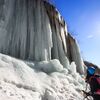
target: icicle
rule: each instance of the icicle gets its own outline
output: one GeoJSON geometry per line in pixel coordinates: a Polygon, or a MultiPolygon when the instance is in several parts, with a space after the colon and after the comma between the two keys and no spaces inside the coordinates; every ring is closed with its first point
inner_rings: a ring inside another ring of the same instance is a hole
{"type": "Polygon", "coordinates": [[[48,16],[45,10],[43,3],[43,1],[39,0],[12,0],[5,0],[5,1],[3,4],[0,0],[0,4],[2,8],[0,11],[0,16],[2,16],[4,17],[4,20],[2,20],[2,17],[0,17],[0,52],[11,55],[12,56],[23,59],[39,60],[37,61],[44,60],[50,60],[51,58],[52,39],[52,35],[51,28],[48,16]],[[4,12],[4,16],[3,14],[4,12]]]}

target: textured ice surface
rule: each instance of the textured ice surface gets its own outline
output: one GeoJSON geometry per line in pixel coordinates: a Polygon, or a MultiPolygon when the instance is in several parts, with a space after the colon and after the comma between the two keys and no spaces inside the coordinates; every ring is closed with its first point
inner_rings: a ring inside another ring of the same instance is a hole
{"type": "MultiPolygon", "coordinates": [[[[81,93],[81,89],[83,89],[85,85],[85,82],[77,72],[71,72],[71,74],[69,74],[68,70],[62,67],[62,66],[58,60],[53,60],[49,62],[39,62],[39,64],[34,63],[30,62],[23,61],[4,55],[0,54],[0,100],[38,100],[82,100],[83,97],[81,93]],[[39,67],[44,65],[45,67],[42,68],[45,70],[43,70],[39,67]],[[51,68],[56,69],[55,71],[53,70],[52,72],[51,68]],[[50,71],[48,74],[47,71],[50,70],[50,71]],[[37,69],[35,68],[36,66],[37,68],[37,69]],[[46,70],[46,74],[45,72],[46,70]],[[46,67],[47,66],[49,67],[46,67]]],[[[73,64],[71,66],[75,67],[73,65],[73,64]]]]}
{"type": "Polygon", "coordinates": [[[65,22],[60,14],[54,6],[43,0],[0,0],[0,52],[6,54],[22,59],[26,59],[34,61],[48,61],[52,59],[58,59],[60,62],[64,67],[68,67],[69,65],[69,60],[71,61],[75,61],[75,62],[77,66],[77,71],[82,74],[83,74],[84,70],[83,68],[82,61],[80,54],[79,47],[78,48],[77,43],[74,39],[74,38],[68,36],[67,27],[66,23],[65,22]],[[67,56],[70,55],[69,57],[67,56]]]}
{"type": "Polygon", "coordinates": [[[84,69],[82,63],[82,61],[79,48],[75,39],[68,35],[66,23],[65,22],[55,7],[47,2],[42,2],[45,0],[0,0],[0,100],[55,100],[82,100],[83,97],[80,91],[80,90],[84,88],[84,84],[85,84],[81,76],[79,75],[84,73],[84,69]],[[20,59],[20,60],[10,57],[11,56],[12,56],[20,59]],[[3,54],[7,54],[8,55],[3,55],[3,54]]]}

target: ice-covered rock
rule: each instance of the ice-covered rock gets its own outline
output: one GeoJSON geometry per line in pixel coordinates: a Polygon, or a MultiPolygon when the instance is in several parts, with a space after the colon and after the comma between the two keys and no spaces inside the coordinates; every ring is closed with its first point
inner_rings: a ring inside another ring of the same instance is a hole
{"type": "Polygon", "coordinates": [[[71,36],[70,37],[67,31],[67,26],[64,20],[56,8],[46,0],[0,0],[0,52],[17,58],[23,59],[27,59],[33,61],[48,61],[54,59],[58,59],[62,65],[66,68],[68,68],[70,62],[75,61],[75,62],[77,66],[77,71],[82,74],[83,74],[84,70],[82,61],[80,53],[79,48],[75,39],[71,36]]]}
{"type": "Polygon", "coordinates": [[[67,26],[64,20],[56,8],[46,0],[0,0],[0,100],[55,100],[82,100],[83,96],[80,92],[82,88],[83,89],[85,85],[84,81],[80,75],[84,74],[84,70],[83,63],[78,45],[77,41],[67,32],[67,26]]]}

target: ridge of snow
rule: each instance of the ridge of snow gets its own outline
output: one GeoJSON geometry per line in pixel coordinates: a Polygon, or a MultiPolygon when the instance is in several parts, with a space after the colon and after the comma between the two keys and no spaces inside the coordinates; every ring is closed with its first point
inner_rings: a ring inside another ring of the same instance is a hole
{"type": "MultiPolygon", "coordinates": [[[[69,71],[65,68],[63,68],[59,61],[55,59],[49,62],[37,62],[38,64],[35,62],[31,63],[33,62],[19,60],[6,55],[0,54],[0,100],[34,100],[32,99],[37,100],[82,100],[83,97],[80,91],[84,88],[85,84],[85,83],[81,76],[75,71],[74,72],[70,71],[69,71]],[[45,68],[43,69],[41,71],[41,68],[45,68]],[[51,70],[51,69],[55,69],[55,71],[53,70],[51,70]],[[49,68],[47,69],[47,66],[49,68]],[[44,65],[45,67],[42,66],[44,65]],[[50,68],[50,73],[49,70],[50,68]],[[30,65],[32,66],[29,66],[30,65]],[[38,65],[40,66],[37,66],[38,65]]],[[[75,68],[75,63],[73,62],[70,66],[70,67],[75,68]]]]}

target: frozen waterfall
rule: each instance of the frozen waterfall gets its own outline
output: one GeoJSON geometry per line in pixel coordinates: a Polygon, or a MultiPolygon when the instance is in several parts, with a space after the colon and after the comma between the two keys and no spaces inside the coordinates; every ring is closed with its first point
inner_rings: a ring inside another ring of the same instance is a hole
{"type": "Polygon", "coordinates": [[[80,54],[79,50],[78,49],[76,41],[73,47],[72,45],[70,50],[68,47],[70,46],[68,46],[69,42],[67,42],[70,37],[68,36],[67,27],[65,22],[62,17],[54,6],[50,4],[45,0],[0,0],[0,52],[17,58],[24,59],[32,60],[37,61],[48,61],[52,59],[59,59],[59,60],[64,67],[70,66],[69,65],[69,61],[75,61],[79,73],[83,73],[84,71],[80,54]],[[71,54],[69,58],[68,56],[70,51],[71,54]],[[69,59],[72,58],[74,59],[69,59]]]}
{"type": "Polygon", "coordinates": [[[82,76],[80,75],[84,74],[84,69],[83,62],[78,45],[77,41],[67,32],[67,26],[64,20],[56,8],[50,2],[49,4],[49,0],[0,0],[0,100],[35,100],[79,100],[83,99],[83,95],[81,93],[81,89],[82,91],[85,87],[85,82],[82,76]]]}
{"type": "Polygon", "coordinates": [[[51,55],[52,41],[52,35],[51,28],[48,16],[43,5],[43,1],[42,3],[41,0],[5,0],[6,1],[2,0],[1,1],[2,8],[0,14],[1,14],[0,21],[0,50],[2,53],[9,54],[9,55],[23,59],[41,60],[47,60],[51,59],[51,55]]]}

